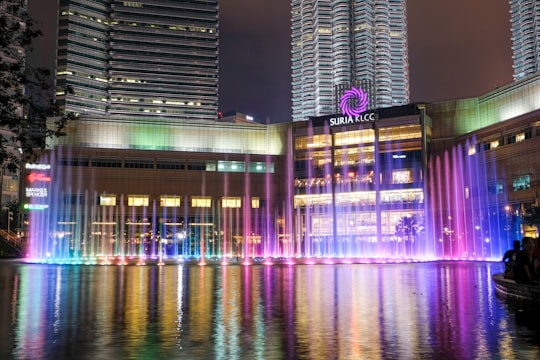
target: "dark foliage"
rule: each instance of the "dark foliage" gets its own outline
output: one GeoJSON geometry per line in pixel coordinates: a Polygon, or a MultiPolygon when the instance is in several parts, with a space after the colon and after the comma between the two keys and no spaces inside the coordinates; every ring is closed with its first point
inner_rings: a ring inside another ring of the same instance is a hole
{"type": "MultiPolygon", "coordinates": [[[[0,126],[3,134],[0,138],[0,161],[4,167],[14,172],[22,161],[33,161],[40,151],[46,148],[46,138],[61,136],[67,120],[75,118],[75,113],[63,114],[53,100],[50,70],[43,68],[34,68],[27,65],[25,61],[25,53],[29,50],[33,39],[41,35],[40,31],[34,28],[35,24],[24,8],[14,2],[8,2],[0,5],[0,126]],[[48,118],[54,120],[52,125],[46,126],[48,118]]],[[[71,92],[70,88],[64,91],[71,92]]]]}
{"type": "Polygon", "coordinates": [[[534,206],[527,208],[524,212],[522,218],[524,223],[531,226],[535,226],[538,230],[540,227],[540,207],[538,206],[534,206]]]}

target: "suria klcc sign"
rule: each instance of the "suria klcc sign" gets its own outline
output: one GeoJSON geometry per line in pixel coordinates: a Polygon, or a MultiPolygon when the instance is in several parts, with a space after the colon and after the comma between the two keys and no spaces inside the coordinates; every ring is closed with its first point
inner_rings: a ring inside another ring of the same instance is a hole
{"type": "Polygon", "coordinates": [[[363,89],[352,87],[351,89],[345,90],[340,100],[340,106],[343,116],[332,117],[329,120],[330,127],[362,123],[373,122],[376,120],[376,114],[373,112],[366,112],[369,100],[368,99],[368,95],[363,89]]]}

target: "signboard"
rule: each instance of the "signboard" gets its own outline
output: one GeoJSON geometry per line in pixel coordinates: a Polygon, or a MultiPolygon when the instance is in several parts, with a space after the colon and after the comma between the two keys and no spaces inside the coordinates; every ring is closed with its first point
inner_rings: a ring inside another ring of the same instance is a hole
{"type": "Polygon", "coordinates": [[[372,111],[367,112],[367,107],[369,102],[368,93],[361,88],[350,87],[352,88],[345,90],[340,99],[339,106],[342,113],[329,116],[319,117],[319,119],[324,118],[330,127],[344,126],[356,124],[369,123],[374,123],[377,119],[377,114],[372,111]]]}
{"type": "Polygon", "coordinates": [[[343,94],[340,99],[340,108],[343,114],[344,115],[350,117],[357,117],[362,113],[366,112],[368,103],[368,95],[363,89],[359,88],[351,87],[351,89],[345,90],[343,94]]]}
{"type": "Polygon", "coordinates": [[[27,200],[25,204],[23,204],[23,208],[27,210],[43,210],[48,208],[48,203],[49,187],[51,182],[51,178],[48,173],[50,170],[50,164],[25,164],[25,169],[30,170],[26,177],[27,181],[27,185],[25,188],[25,195],[27,200]]]}

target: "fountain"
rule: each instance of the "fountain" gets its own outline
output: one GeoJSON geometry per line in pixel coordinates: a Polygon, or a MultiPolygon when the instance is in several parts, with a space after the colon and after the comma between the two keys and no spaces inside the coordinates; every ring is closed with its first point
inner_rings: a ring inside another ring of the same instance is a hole
{"type": "MultiPolygon", "coordinates": [[[[430,158],[426,170],[422,166],[422,151],[393,145],[390,151],[382,143],[364,147],[350,146],[352,141],[374,138],[373,129],[361,126],[347,128],[347,136],[326,125],[315,132],[310,122],[306,129],[308,140],[300,157],[289,127],[284,168],[253,175],[245,170],[242,196],[231,196],[231,175],[224,172],[220,199],[207,197],[209,186],[203,173],[200,188],[200,206],[192,213],[192,197],[182,192],[180,182],[177,192],[153,198],[131,198],[128,192],[113,195],[95,188],[87,165],[79,166],[69,147],[57,146],[41,158],[40,162],[26,166],[29,227],[28,262],[78,264],[160,264],[194,262],[202,265],[211,262],[225,265],[233,263],[344,263],[428,261],[444,259],[459,260],[499,260],[513,240],[503,195],[493,193],[493,185],[487,181],[496,170],[493,165],[488,169],[484,153],[473,153],[475,139],[430,158]],[[272,193],[274,179],[284,179],[282,194],[272,193]],[[264,190],[254,195],[253,184],[263,176],[264,190]],[[279,206],[271,207],[263,202],[280,195],[279,206]]],[[[252,161],[247,153],[243,158],[247,168],[252,161]]],[[[394,136],[389,129],[388,134],[380,133],[379,138],[394,136]]]]}
{"type": "Polygon", "coordinates": [[[476,260],[500,260],[504,251],[511,247],[512,240],[519,239],[521,235],[508,231],[512,226],[505,194],[499,180],[491,184],[488,179],[497,179],[496,162],[492,159],[488,159],[485,152],[477,152],[475,147],[476,141],[473,137],[465,143],[465,147],[457,146],[444,152],[443,156],[431,159],[430,166],[433,176],[430,182],[430,188],[433,189],[430,206],[432,210],[431,223],[431,233],[435,242],[435,249],[440,258],[476,260]],[[517,236],[515,239],[510,236],[517,236]]]}

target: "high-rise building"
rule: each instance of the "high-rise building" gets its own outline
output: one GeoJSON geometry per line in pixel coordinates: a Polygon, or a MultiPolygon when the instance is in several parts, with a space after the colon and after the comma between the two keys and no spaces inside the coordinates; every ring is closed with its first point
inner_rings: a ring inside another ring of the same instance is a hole
{"type": "Polygon", "coordinates": [[[539,72],[540,70],[540,2],[536,0],[510,0],[512,42],[514,79],[518,80],[539,72]]]}
{"type": "Polygon", "coordinates": [[[173,1],[151,0],[124,1],[106,0],[60,0],[57,54],[56,93],[57,101],[65,110],[94,116],[103,115],[156,118],[178,118],[192,120],[217,120],[218,88],[218,0],[181,0],[173,1]],[[66,91],[70,87],[73,93],[66,91]]]}
{"type": "Polygon", "coordinates": [[[352,86],[360,87],[367,93],[370,100],[369,109],[407,104],[409,100],[408,51],[407,44],[406,0],[369,0],[365,1],[353,0],[292,0],[292,116],[294,121],[302,120],[312,116],[328,115],[337,112],[339,101],[344,89],[352,86]]]}

